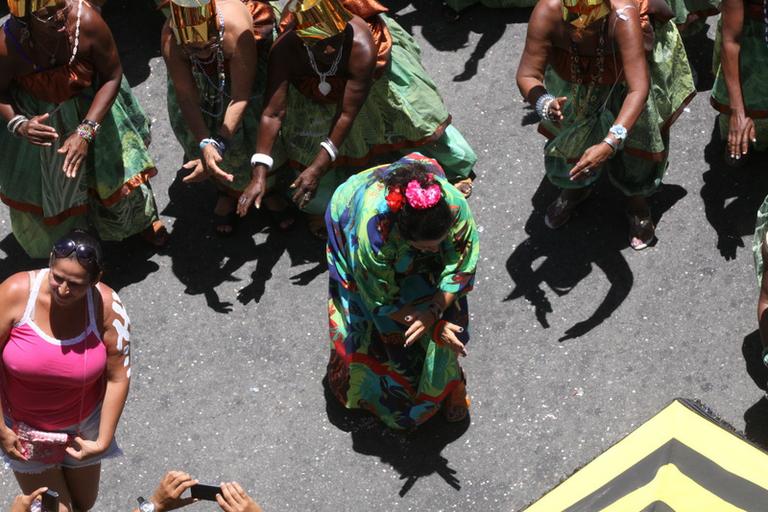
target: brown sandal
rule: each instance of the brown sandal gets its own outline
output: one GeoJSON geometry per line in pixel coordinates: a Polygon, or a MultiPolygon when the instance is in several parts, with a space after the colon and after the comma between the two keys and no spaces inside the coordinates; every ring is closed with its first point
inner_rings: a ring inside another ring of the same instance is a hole
{"type": "Polygon", "coordinates": [[[473,187],[473,182],[472,178],[467,178],[454,183],[454,187],[458,189],[464,196],[465,199],[468,199],[472,195],[473,187]]]}
{"type": "Polygon", "coordinates": [[[588,198],[591,194],[592,188],[586,189],[563,189],[557,198],[547,209],[544,221],[547,227],[551,229],[557,229],[567,223],[570,219],[576,207],[588,198]]]}

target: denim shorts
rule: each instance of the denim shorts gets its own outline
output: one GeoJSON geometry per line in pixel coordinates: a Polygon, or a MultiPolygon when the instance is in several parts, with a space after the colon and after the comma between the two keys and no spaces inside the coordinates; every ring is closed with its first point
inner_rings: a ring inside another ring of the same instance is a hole
{"type": "MultiPolygon", "coordinates": [[[[50,464],[37,461],[27,461],[13,460],[3,453],[3,460],[5,467],[19,473],[38,474],[55,467],[72,468],[80,468],[97,464],[106,459],[122,456],[123,453],[113,438],[107,450],[98,456],[81,461],[66,455],[61,464],[50,464]]],[[[99,404],[91,415],[79,423],[58,431],[77,435],[87,440],[97,440],[101,414],[101,404],[99,404]]],[[[13,421],[5,414],[5,424],[12,429],[13,421]]]]}

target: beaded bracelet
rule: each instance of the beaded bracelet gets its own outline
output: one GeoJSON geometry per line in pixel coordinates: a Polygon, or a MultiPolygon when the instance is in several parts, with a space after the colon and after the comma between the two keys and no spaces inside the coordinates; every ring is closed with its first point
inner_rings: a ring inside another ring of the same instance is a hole
{"type": "Polygon", "coordinates": [[[535,110],[541,119],[549,121],[550,119],[549,112],[549,108],[551,104],[555,99],[555,97],[549,93],[545,93],[540,96],[537,100],[535,106],[535,110]]]}
{"type": "Polygon", "coordinates": [[[81,123],[77,128],[77,135],[89,143],[93,142],[95,138],[96,134],[96,130],[90,125],[85,123],[81,123]]]}

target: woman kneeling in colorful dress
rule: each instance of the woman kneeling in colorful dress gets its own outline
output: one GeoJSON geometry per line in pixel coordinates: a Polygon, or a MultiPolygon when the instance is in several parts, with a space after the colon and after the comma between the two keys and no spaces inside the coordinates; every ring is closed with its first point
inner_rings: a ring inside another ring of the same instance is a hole
{"type": "Polygon", "coordinates": [[[458,362],[458,355],[466,355],[468,316],[466,295],[472,288],[479,249],[475,223],[463,194],[445,180],[444,172],[437,162],[417,154],[411,154],[392,164],[373,168],[353,176],[336,190],[327,211],[329,282],[329,318],[331,353],[328,369],[328,383],[333,393],[345,407],[369,410],[391,428],[412,430],[442,408],[448,421],[461,421],[466,417],[468,408],[464,374],[458,362]]]}

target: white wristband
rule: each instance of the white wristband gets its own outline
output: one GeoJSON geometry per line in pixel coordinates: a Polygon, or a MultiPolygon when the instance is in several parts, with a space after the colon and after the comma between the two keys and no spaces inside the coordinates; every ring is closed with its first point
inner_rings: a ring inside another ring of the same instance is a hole
{"type": "Polygon", "coordinates": [[[337,158],[338,154],[338,150],[337,149],[331,140],[327,138],[319,144],[329,155],[331,162],[335,162],[337,158]]]}
{"type": "Polygon", "coordinates": [[[259,164],[262,164],[266,166],[268,170],[271,170],[274,163],[273,158],[268,155],[261,153],[256,153],[252,155],[250,162],[252,167],[254,167],[259,164]]]}

